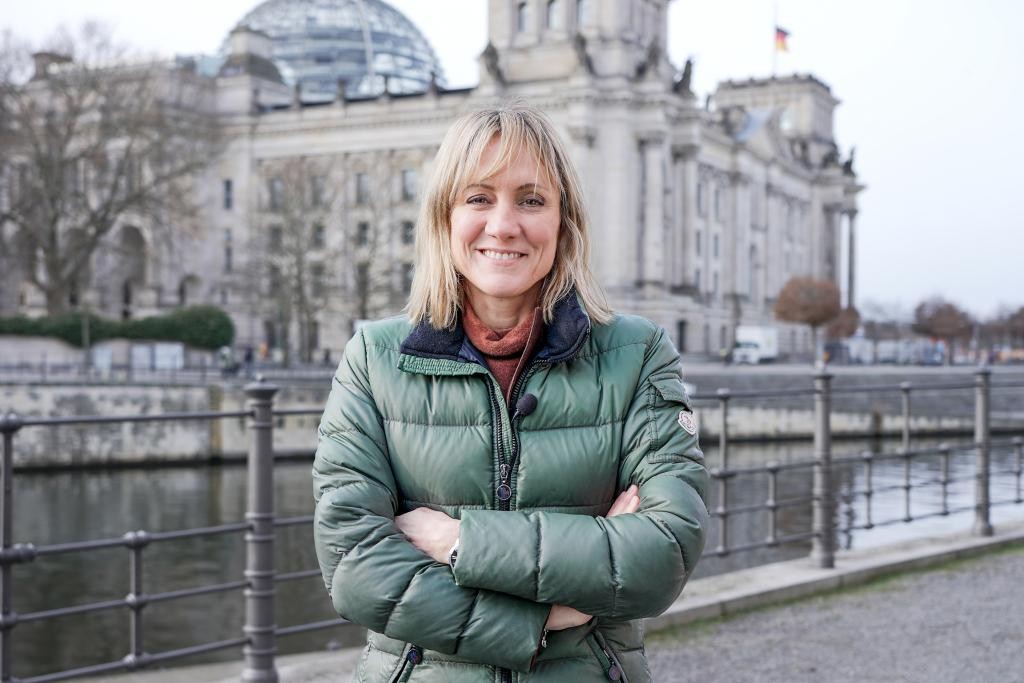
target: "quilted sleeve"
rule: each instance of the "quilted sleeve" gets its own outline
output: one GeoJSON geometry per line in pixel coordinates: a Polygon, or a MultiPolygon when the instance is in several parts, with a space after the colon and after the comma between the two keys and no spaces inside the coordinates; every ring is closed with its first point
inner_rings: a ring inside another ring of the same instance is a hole
{"type": "Polygon", "coordinates": [[[540,602],[565,604],[591,615],[616,620],[650,617],[662,613],[677,598],[701,554],[709,518],[705,498],[708,477],[688,401],[681,382],[677,353],[660,328],[647,346],[642,373],[625,420],[618,481],[619,491],[637,483],[641,500],[638,512],[610,518],[544,511],[532,512],[462,511],[459,560],[453,571],[459,586],[493,590],[540,602]],[[515,553],[502,553],[504,547],[517,548],[515,553]],[[491,538],[503,538],[503,544],[489,543],[491,538]]]}
{"type": "Polygon", "coordinates": [[[382,421],[369,389],[365,340],[360,333],[347,346],[321,422],[313,475],[316,505],[314,524],[315,547],[325,582],[337,612],[346,619],[393,638],[482,663],[528,672],[551,606],[483,589],[456,586],[450,568],[431,559],[411,544],[394,523],[398,494],[389,462],[382,421]]]}

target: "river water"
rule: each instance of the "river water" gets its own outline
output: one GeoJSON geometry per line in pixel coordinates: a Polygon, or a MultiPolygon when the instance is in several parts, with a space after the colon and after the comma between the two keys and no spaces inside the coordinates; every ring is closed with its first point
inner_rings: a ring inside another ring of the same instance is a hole
{"type": "MultiPolygon", "coordinates": [[[[244,519],[246,474],[243,466],[215,465],[197,467],[15,474],[15,541],[41,545],[120,536],[130,530],[167,531],[236,522],[244,519]]],[[[128,611],[122,609],[18,625],[13,631],[14,676],[21,677],[120,659],[129,652],[128,611]]],[[[129,553],[122,548],[43,558],[13,569],[13,609],[20,613],[125,597],[128,592],[129,553]]],[[[144,552],[144,590],[152,593],[238,580],[243,577],[245,554],[242,534],[154,543],[144,552]]],[[[244,618],[243,593],[236,591],[148,605],[145,609],[145,650],[150,653],[239,636],[244,618]]],[[[279,627],[334,617],[320,577],[279,584],[276,605],[279,627]]],[[[971,529],[972,512],[861,531],[836,532],[839,547],[867,547],[932,533],[971,529]]],[[[808,555],[810,541],[716,557],[712,552],[718,542],[717,523],[713,523],[704,558],[694,574],[698,577],[808,555]]],[[[275,471],[275,498],[280,516],[308,515],[313,505],[309,461],[280,462],[275,471]]],[[[315,568],[311,528],[304,526],[279,529],[276,545],[276,568],[281,572],[315,568]]],[[[739,468],[775,461],[784,463],[812,458],[810,443],[735,445],[730,450],[730,467],[739,468]]],[[[839,493],[836,511],[837,525],[863,524],[866,512],[864,497],[842,494],[865,489],[864,467],[837,467],[835,478],[839,493]]],[[[316,650],[361,642],[362,634],[353,626],[281,638],[280,653],[316,650]]],[[[966,451],[953,456],[950,469],[949,507],[961,507],[973,502],[972,453],[966,451]]],[[[993,501],[1010,500],[1018,495],[1017,479],[1010,472],[1017,464],[1009,449],[993,453],[993,501]]],[[[730,546],[764,540],[769,531],[766,514],[733,515],[728,522],[730,546]]],[[[729,505],[757,503],[767,499],[767,475],[741,475],[729,480],[729,505]]],[[[778,500],[811,496],[812,468],[803,468],[779,474],[778,500]]],[[[778,511],[778,535],[796,534],[810,530],[811,509],[809,502],[778,511]]],[[[902,489],[873,495],[871,516],[875,523],[904,517],[902,489]]],[[[941,509],[938,485],[912,491],[913,516],[941,509]]],[[[903,482],[902,462],[876,462],[872,482],[876,488],[903,482]]],[[[916,458],[910,474],[916,483],[939,477],[939,457],[916,458]]],[[[872,448],[893,451],[898,443],[841,442],[834,445],[835,457],[872,448]]],[[[1024,504],[993,507],[993,524],[1024,517],[1024,504]]],[[[238,649],[191,658],[188,663],[239,658],[238,649]]],[[[718,506],[717,486],[709,491],[709,510],[718,506]]],[[[709,466],[719,464],[714,447],[706,450],[709,466]]]]}

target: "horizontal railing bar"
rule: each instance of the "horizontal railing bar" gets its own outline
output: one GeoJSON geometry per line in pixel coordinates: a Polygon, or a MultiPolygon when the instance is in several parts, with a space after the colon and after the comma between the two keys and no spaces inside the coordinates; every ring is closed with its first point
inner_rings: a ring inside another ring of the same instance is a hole
{"type": "Polygon", "coordinates": [[[766,502],[744,505],[733,507],[725,507],[723,512],[714,511],[713,515],[718,517],[729,516],[736,514],[745,514],[769,510],[776,508],[791,507],[813,503],[814,497],[806,497],[804,498],[792,498],[777,502],[773,505],[766,502]]]}
{"type": "MultiPolygon", "coordinates": [[[[924,391],[945,390],[957,390],[972,389],[977,386],[972,382],[951,382],[947,383],[910,384],[910,390],[913,394],[924,391]]],[[[852,385],[836,386],[832,386],[832,393],[850,393],[890,391],[897,392],[904,391],[901,385],[882,384],[884,385],[872,385],[856,386],[852,385]]]]}
{"type": "Polygon", "coordinates": [[[17,615],[17,623],[35,622],[55,618],[128,607],[126,599],[118,599],[74,606],[34,612],[17,615]]]}
{"type": "MultiPolygon", "coordinates": [[[[807,388],[795,389],[759,390],[745,390],[735,391],[729,390],[728,395],[729,399],[738,398],[750,398],[792,396],[803,396],[801,395],[814,396],[815,390],[812,386],[807,388]]],[[[691,396],[691,400],[698,401],[704,401],[717,402],[721,399],[717,393],[695,393],[691,396]]]]}
{"type": "Polygon", "coordinates": [[[21,419],[21,426],[54,426],[84,424],[83,425],[121,423],[203,420],[226,418],[252,417],[252,411],[206,411],[204,412],[178,413],[167,413],[144,415],[99,416],[43,417],[25,417],[21,419]]]}
{"type": "Polygon", "coordinates": [[[283,527],[310,524],[313,522],[313,515],[304,515],[306,516],[301,516],[275,519],[274,524],[275,527],[283,527]]]}
{"type": "Polygon", "coordinates": [[[134,660],[127,658],[115,662],[111,662],[21,679],[14,679],[14,683],[48,683],[110,672],[114,671],[139,668],[150,664],[242,646],[248,642],[248,638],[241,637],[153,654],[146,654],[134,660]]]}
{"type": "Polygon", "coordinates": [[[225,592],[242,589],[248,586],[249,582],[245,580],[236,581],[200,587],[175,590],[145,596],[147,603],[151,603],[164,602],[172,600],[216,593],[225,592]]]}
{"type": "Polygon", "coordinates": [[[720,553],[713,547],[706,548],[702,556],[722,556],[764,548],[788,544],[813,538],[816,534],[812,531],[778,537],[774,542],[765,541],[750,543],[737,546],[730,546],[725,548],[724,552],[720,553]]]}
{"type": "Polygon", "coordinates": [[[244,637],[241,637],[204,644],[191,646],[175,650],[158,653],[146,656],[146,663],[155,663],[196,655],[243,646],[248,642],[248,638],[244,637]]]}
{"type": "Polygon", "coordinates": [[[313,569],[277,574],[274,578],[274,582],[283,582],[308,578],[316,576],[317,577],[322,577],[322,572],[318,567],[317,569],[313,569]]]}
{"type": "MultiPolygon", "coordinates": [[[[36,556],[45,556],[118,547],[130,547],[138,544],[139,532],[131,532],[136,534],[135,541],[124,537],[75,542],[35,547],[36,556]]],[[[238,522],[230,524],[175,531],[147,533],[143,531],[145,542],[162,542],[181,539],[234,533],[247,530],[250,525],[246,522],[238,522]]]]}
{"type": "Polygon", "coordinates": [[[206,536],[222,535],[247,530],[251,527],[248,522],[236,522],[228,524],[175,531],[155,532],[149,535],[150,540],[154,542],[159,542],[206,536]]]}
{"type": "Polygon", "coordinates": [[[286,636],[310,631],[319,630],[350,624],[351,622],[341,618],[285,627],[280,627],[274,630],[275,636],[286,636]]]}
{"type": "Polygon", "coordinates": [[[1006,388],[1019,388],[1024,387],[1024,381],[992,381],[989,386],[993,389],[1006,388]]]}
{"type": "Polygon", "coordinates": [[[273,410],[272,414],[275,416],[285,416],[308,415],[320,415],[324,412],[324,407],[316,408],[311,408],[298,407],[294,408],[282,408],[273,410]]]}
{"type": "Polygon", "coordinates": [[[123,670],[128,668],[129,664],[123,661],[117,661],[102,664],[94,665],[26,678],[12,679],[16,683],[48,683],[82,677],[123,670]]]}

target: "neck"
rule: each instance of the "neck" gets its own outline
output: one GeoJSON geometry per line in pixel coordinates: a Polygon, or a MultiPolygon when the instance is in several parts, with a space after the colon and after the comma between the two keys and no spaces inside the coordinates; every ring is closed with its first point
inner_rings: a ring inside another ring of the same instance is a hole
{"type": "Polygon", "coordinates": [[[490,329],[499,332],[506,331],[515,327],[524,320],[531,317],[540,299],[541,284],[539,281],[535,286],[521,296],[508,298],[491,296],[484,294],[471,285],[466,287],[466,295],[469,304],[478,318],[490,329]]]}

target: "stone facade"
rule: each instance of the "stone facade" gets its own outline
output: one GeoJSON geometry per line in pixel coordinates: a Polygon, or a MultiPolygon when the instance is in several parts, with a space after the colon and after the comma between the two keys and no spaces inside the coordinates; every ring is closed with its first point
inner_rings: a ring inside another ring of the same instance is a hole
{"type": "MultiPolygon", "coordinates": [[[[202,232],[162,282],[148,281],[149,289],[177,286],[177,296],[145,299],[169,305],[198,299],[223,306],[235,318],[239,346],[283,343],[282,321],[274,313],[267,284],[252,280],[253,253],[268,245],[281,220],[275,210],[275,168],[290,159],[310,160],[332,191],[331,210],[323,217],[323,237],[311,254],[327,292],[306,343],[317,354],[342,348],[357,319],[398,312],[403,304],[412,259],[409,226],[417,219],[419,192],[442,135],[456,116],[481,105],[518,97],[544,110],[560,128],[582,173],[593,227],[594,267],[615,308],[648,316],[666,328],[684,352],[714,354],[730,344],[737,324],[775,324],[772,309],[776,295],[790,276],[809,275],[836,280],[852,301],[853,278],[840,284],[843,233],[852,245],[858,183],[851,160],[842,164],[833,133],[833,111],[838,102],[827,86],[812,75],[721,83],[705,103],[690,91],[691,67],[679,74],[666,58],[668,0],[489,0],[489,45],[480,58],[480,84],[454,92],[432,86],[427,92],[306,104],[266,66],[270,47],[263,35],[236,28],[228,68],[212,84],[227,145],[197,187],[202,197],[202,232]]],[[[810,351],[807,329],[783,324],[779,350],[784,354],[810,351]]],[[[293,348],[298,342],[297,324],[288,329],[293,348]]],[[[145,253],[159,252],[155,239],[145,253]]]]}

